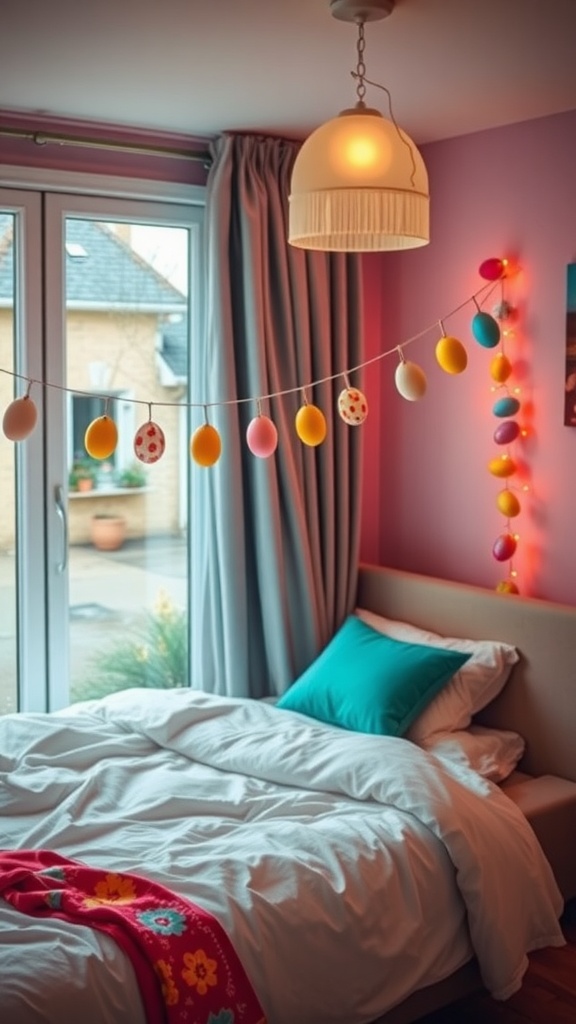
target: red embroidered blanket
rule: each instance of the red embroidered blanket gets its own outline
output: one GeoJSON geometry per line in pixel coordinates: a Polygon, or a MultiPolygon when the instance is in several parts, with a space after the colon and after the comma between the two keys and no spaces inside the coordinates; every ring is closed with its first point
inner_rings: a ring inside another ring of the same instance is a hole
{"type": "Polygon", "coordinates": [[[130,958],[136,974],[149,1024],[265,1024],[264,1015],[242,965],[225,931],[211,914],[160,885],[134,874],[116,873],[89,867],[49,851],[0,852],[0,896],[24,913],[39,917],[50,915],[100,930],[111,936],[130,958]]]}

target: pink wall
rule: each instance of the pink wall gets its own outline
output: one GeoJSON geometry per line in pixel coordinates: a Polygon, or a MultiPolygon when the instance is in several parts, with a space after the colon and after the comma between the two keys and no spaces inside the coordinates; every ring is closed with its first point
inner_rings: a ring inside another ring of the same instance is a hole
{"type": "MultiPolygon", "coordinates": [[[[368,356],[391,349],[426,330],[426,334],[405,347],[403,354],[426,370],[428,391],[420,402],[408,402],[398,394],[394,382],[396,352],[365,370],[365,388],[379,396],[367,421],[362,559],[492,588],[507,574],[508,564],[495,561],[491,546],[507,525],[494,500],[503,483],[488,473],[487,462],[503,451],[494,442],[493,392],[488,366],[496,350],[483,349],[472,337],[470,323],[476,309],[469,298],[485,284],[477,269],[486,257],[515,255],[522,270],[507,285],[507,298],[520,309],[515,338],[504,343],[515,370],[508,386],[522,385],[522,410],[518,419],[530,427],[529,436],[509,448],[532,491],[521,496],[522,513],[512,522],[520,537],[514,564],[521,593],[576,605],[576,428],[563,426],[567,263],[576,261],[576,111],[429,145],[423,149],[431,180],[431,245],[399,254],[375,254],[364,257],[368,356]],[[442,318],[447,333],[458,336],[467,348],[469,360],[465,374],[450,377],[439,368],[434,353],[442,318]],[[449,316],[463,301],[465,308],[449,316]]],[[[491,312],[499,290],[482,307],[491,312]]]]}

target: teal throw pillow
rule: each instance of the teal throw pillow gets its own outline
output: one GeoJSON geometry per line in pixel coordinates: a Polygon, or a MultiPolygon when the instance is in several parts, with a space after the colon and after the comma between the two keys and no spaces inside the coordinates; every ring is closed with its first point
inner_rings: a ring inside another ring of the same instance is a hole
{"type": "Polygon", "coordinates": [[[431,700],[469,658],[470,654],[396,640],[378,632],[355,616],[350,616],[317,658],[281,697],[275,706],[298,712],[326,723],[359,732],[401,737],[431,700]]]}

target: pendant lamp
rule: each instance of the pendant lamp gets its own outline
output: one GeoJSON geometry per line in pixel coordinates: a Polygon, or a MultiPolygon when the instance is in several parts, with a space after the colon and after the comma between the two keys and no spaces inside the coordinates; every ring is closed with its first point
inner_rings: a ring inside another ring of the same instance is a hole
{"type": "Polygon", "coordinates": [[[331,14],[340,20],[355,22],[358,27],[356,82],[357,102],[353,108],[347,109],[315,130],[301,146],[293,168],[289,201],[289,244],[304,249],[343,252],[400,250],[422,246],[429,242],[429,195],[427,171],[421,155],[413,141],[397,124],[390,108],[391,120],[365,104],[364,23],[388,17],[394,7],[394,0],[330,0],[331,14]]]}

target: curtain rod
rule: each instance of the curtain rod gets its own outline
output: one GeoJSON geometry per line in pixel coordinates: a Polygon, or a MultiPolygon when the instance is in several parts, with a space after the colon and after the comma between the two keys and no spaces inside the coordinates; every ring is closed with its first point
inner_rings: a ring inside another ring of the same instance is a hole
{"type": "Polygon", "coordinates": [[[40,146],[52,143],[63,146],[76,146],[97,149],[110,149],[126,152],[137,153],[141,155],[153,155],[187,159],[207,163],[211,163],[211,156],[208,150],[181,149],[174,147],[158,145],[142,145],[135,143],[106,140],[101,140],[89,137],[59,134],[53,134],[40,131],[34,132],[16,129],[7,129],[0,127],[0,135],[27,139],[40,146]]]}

